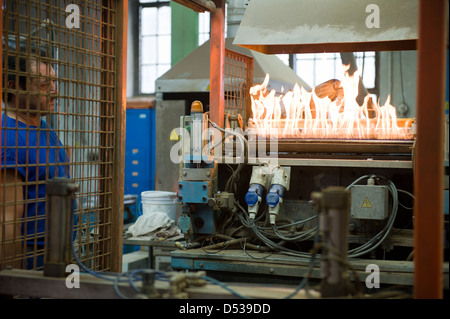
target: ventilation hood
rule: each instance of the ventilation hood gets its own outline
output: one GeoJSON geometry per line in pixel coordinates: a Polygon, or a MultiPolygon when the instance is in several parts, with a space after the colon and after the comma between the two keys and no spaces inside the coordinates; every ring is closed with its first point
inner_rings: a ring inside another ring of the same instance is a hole
{"type": "Polygon", "coordinates": [[[297,53],[349,52],[370,51],[415,50],[418,37],[418,0],[276,0],[256,0],[250,1],[235,37],[234,44],[240,46],[266,54],[297,53]]]}
{"type": "MultiPolygon", "coordinates": [[[[156,80],[156,92],[208,92],[210,83],[210,42],[209,40],[203,44],[185,57],[185,58],[176,64],[168,71],[156,80]]],[[[274,89],[279,92],[283,89],[288,90],[292,89],[296,83],[308,90],[312,88],[298,76],[295,72],[276,56],[259,53],[248,49],[233,45],[233,38],[225,38],[225,47],[243,54],[253,57],[254,61],[253,79],[254,83],[262,83],[267,73],[270,75],[269,89],[274,89]]]]}

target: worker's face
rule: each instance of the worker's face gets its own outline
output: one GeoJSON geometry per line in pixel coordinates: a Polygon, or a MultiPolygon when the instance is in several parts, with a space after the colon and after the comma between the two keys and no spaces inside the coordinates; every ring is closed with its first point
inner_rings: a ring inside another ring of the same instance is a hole
{"type": "Polygon", "coordinates": [[[55,82],[56,75],[51,65],[37,62],[35,63],[31,63],[31,69],[29,81],[29,86],[24,94],[19,94],[19,108],[40,111],[38,117],[54,111],[54,106],[57,92],[55,82]]]}

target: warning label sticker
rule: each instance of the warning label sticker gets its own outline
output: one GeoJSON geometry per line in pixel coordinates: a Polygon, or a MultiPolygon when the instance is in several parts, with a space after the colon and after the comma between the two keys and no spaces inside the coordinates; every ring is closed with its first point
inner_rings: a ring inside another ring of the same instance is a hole
{"type": "Polygon", "coordinates": [[[372,205],[368,197],[366,197],[361,206],[361,208],[372,208],[372,205]]]}

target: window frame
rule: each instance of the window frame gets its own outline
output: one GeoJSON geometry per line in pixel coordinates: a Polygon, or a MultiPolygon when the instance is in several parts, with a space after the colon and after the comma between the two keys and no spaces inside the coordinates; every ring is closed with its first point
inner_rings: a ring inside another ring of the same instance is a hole
{"type": "MultiPolygon", "coordinates": [[[[153,95],[157,92],[142,92],[142,65],[143,67],[142,58],[142,37],[143,39],[142,32],[142,9],[149,8],[156,8],[158,9],[166,6],[170,7],[170,1],[166,1],[156,0],[153,2],[142,2],[139,0],[139,6],[138,10],[139,14],[139,19],[138,46],[138,72],[137,70],[138,76],[138,95],[143,96],[153,95]]],[[[157,68],[159,64],[157,60],[155,65],[157,68]]],[[[171,30],[170,35],[171,37],[171,30]]]]}
{"type": "MultiPolygon", "coordinates": [[[[142,9],[147,8],[160,8],[166,6],[170,7],[170,1],[155,0],[151,2],[142,2],[140,0],[138,6],[138,42],[138,54],[137,80],[137,91],[139,96],[145,96],[152,95],[156,94],[156,90],[153,92],[143,92],[142,89],[142,65],[143,67],[142,58],[142,9]]],[[[209,17],[208,22],[208,30],[204,31],[201,24],[201,13],[199,13],[199,25],[198,42],[198,46],[203,44],[210,39],[211,31],[211,22],[209,17]]],[[[155,65],[157,68],[159,64],[158,62],[155,65]]],[[[170,32],[170,37],[172,34],[172,29],[170,32]]],[[[202,13],[205,14],[210,14],[208,13],[202,13]]]]}

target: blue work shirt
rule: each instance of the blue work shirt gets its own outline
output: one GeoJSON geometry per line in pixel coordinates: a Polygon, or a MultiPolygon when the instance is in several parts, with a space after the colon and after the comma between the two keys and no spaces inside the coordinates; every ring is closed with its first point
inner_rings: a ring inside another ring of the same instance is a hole
{"type": "Polygon", "coordinates": [[[63,177],[70,178],[69,166],[70,160],[68,155],[58,137],[45,120],[41,120],[40,127],[25,124],[3,114],[2,116],[1,137],[1,169],[11,169],[16,170],[21,177],[24,183],[23,190],[25,202],[24,213],[25,221],[22,225],[22,235],[25,235],[29,245],[34,243],[34,237],[36,237],[38,245],[43,245],[45,237],[46,189],[46,181],[55,177],[63,177]]]}

